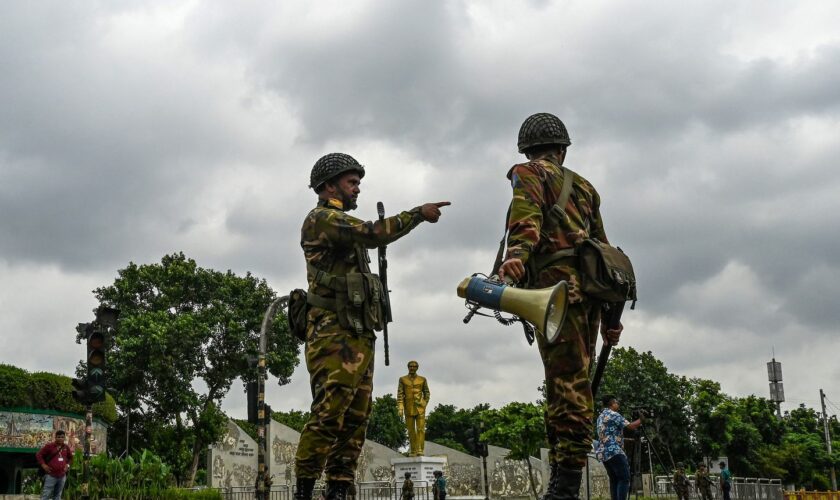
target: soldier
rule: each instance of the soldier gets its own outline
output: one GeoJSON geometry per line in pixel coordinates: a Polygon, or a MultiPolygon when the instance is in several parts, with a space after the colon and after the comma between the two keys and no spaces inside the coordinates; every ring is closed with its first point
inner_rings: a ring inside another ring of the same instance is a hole
{"type": "Polygon", "coordinates": [[[401,418],[404,418],[407,428],[410,446],[409,456],[423,456],[424,452],[425,430],[425,410],[430,398],[430,391],[426,378],[416,374],[420,365],[415,361],[410,361],[407,366],[409,371],[407,375],[400,377],[398,385],[397,396],[398,411],[401,418]]]}
{"type": "Polygon", "coordinates": [[[676,464],[676,469],[673,476],[673,487],[678,500],[688,500],[689,496],[690,483],[685,473],[684,465],[681,461],[676,464]]]}
{"type": "MultiPolygon", "coordinates": [[[[549,345],[542,336],[537,336],[539,349],[544,366],[547,398],[546,423],[551,471],[546,500],[578,499],[583,467],[590,448],[594,410],[589,375],[589,368],[600,322],[601,304],[583,295],[579,288],[580,279],[576,256],[576,246],[589,237],[608,243],[599,209],[601,197],[587,180],[563,166],[570,140],[566,127],[558,117],[548,113],[539,113],[526,118],[519,131],[518,148],[529,161],[515,165],[508,172],[513,191],[508,224],[507,252],[498,269],[500,278],[509,278],[527,288],[551,287],[563,279],[569,283],[569,306],[565,322],[555,342],[549,345]],[[570,183],[571,193],[565,206],[552,210],[560,197],[564,183],[570,183]]],[[[606,342],[617,344],[622,328],[612,330],[601,329],[606,342]]]]}
{"type": "Polygon", "coordinates": [[[413,500],[414,496],[414,486],[411,480],[411,472],[404,472],[404,482],[402,486],[402,493],[401,500],[413,500]]]}
{"type": "Polygon", "coordinates": [[[312,168],[309,185],[318,195],[318,204],[306,217],[301,232],[301,243],[306,261],[309,286],[305,354],[313,398],[310,417],[301,434],[295,461],[296,485],[295,499],[310,500],[315,481],[325,472],[327,481],[327,499],[345,499],[353,482],[370,415],[373,374],[374,331],[383,327],[382,286],[377,275],[370,272],[367,249],[385,245],[403,237],[423,221],[437,222],[441,214],[440,209],[450,202],[428,203],[377,222],[366,222],[345,213],[355,208],[361,181],[365,174],[364,167],[348,154],[332,153],[321,157],[312,168]]]}
{"type": "Polygon", "coordinates": [[[700,464],[696,473],[695,480],[696,489],[700,495],[702,500],[712,500],[712,491],[711,491],[713,483],[711,479],[707,468],[705,464],[700,464]]]}

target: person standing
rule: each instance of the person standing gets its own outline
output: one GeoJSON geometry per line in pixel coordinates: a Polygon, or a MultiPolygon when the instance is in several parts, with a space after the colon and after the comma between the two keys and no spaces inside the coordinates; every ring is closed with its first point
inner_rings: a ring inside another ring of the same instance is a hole
{"type": "MultiPolygon", "coordinates": [[[[512,166],[507,174],[513,192],[507,224],[508,232],[506,254],[495,270],[501,279],[509,279],[526,288],[546,288],[565,280],[568,284],[569,304],[565,321],[554,343],[550,344],[539,334],[537,338],[545,373],[547,406],[545,416],[551,471],[546,500],[578,499],[583,469],[591,443],[591,429],[594,412],[589,372],[601,317],[601,303],[580,292],[580,273],[576,250],[584,240],[591,238],[608,243],[600,211],[600,197],[592,184],[563,165],[571,142],[566,127],[558,117],[549,113],[537,113],[527,118],[519,130],[518,149],[529,161],[512,166]],[[567,200],[563,207],[557,206],[564,193],[567,200]]],[[[603,340],[614,346],[618,342],[623,327],[608,330],[601,324],[603,340]]]]}
{"type": "Polygon", "coordinates": [[[441,214],[440,209],[450,202],[427,203],[381,221],[367,222],[346,213],[355,208],[365,170],[352,156],[341,153],[332,153],[319,158],[310,172],[310,186],[318,196],[317,206],[306,216],[301,229],[301,244],[306,262],[308,284],[305,356],[313,398],[310,417],[301,434],[295,461],[296,486],[295,499],[310,500],[315,482],[325,471],[327,482],[327,500],[345,499],[353,482],[370,415],[373,377],[374,332],[382,329],[384,322],[382,305],[383,289],[378,276],[370,271],[368,249],[388,244],[404,236],[424,221],[437,222],[441,214]]]}
{"type": "Polygon", "coordinates": [[[401,500],[412,500],[414,497],[414,486],[411,480],[411,472],[405,472],[404,476],[405,480],[402,486],[402,493],[401,500]]]}
{"type": "Polygon", "coordinates": [[[730,500],[731,484],[731,473],[727,467],[727,465],[723,460],[719,464],[721,471],[719,480],[720,486],[722,492],[723,500],[730,500]]]}
{"type": "Polygon", "coordinates": [[[66,480],[66,475],[72,463],[73,457],[73,452],[65,443],[66,435],[64,430],[57,430],[54,437],[54,441],[46,444],[36,452],[36,459],[41,467],[45,472],[41,495],[42,500],[60,499],[63,491],[66,480]]]}
{"type": "Polygon", "coordinates": [[[676,469],[673,475],[673,487],[678,500],[688,500],[689,497],[690,483],[687,477],[684,469],[684,465],[681,461],[676,464],[676,469]]]}
{"type": "Polygon", "coordinates": [[[597,432],[598,438],[595,444],[595,457],[604,464],[609,479],[611,500],[627,500],[629,491],[630,479],[629,463],[623,448],[623,430],[627,428],[633,430],[639,428],[642,424],[641,418],[631,422],[618,413],[620,406],[618,399],[611,395],[607,395],[602,398],[603,409],[597,420],[597,432]]]}
{"type": "Polygon", "coordinates": [[[433,496],[434,500],[445,500],[447,494],[446,487],[446,480],[441,471],[437,470],[433,472],[434,481],[433,484],[433,496]]]}
{"type": "Polygon", "coordinates": [[[424,452],[425,430],[425,411],[430,399],[430,391],[426,378],[416,374],[420,364],[412,360],[407,365],[409,373],[399,378],[397,394],[397,401],[399,416],[405,420],[409,439],[409,456],[423,456],[424,452]]]}
{"type": "Polygon", "coordinates": [[[712,493],[711,489],[713,484],[707,468],[705,464],[699,464],[695,479],[695,486],[702,500],[712,500],[712,493]]]}

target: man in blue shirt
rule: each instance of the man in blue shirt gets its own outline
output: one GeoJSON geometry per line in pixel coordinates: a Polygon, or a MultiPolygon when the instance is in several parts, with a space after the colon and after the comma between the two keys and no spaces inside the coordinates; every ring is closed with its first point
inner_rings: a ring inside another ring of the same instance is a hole
{"type": "Polygon", "coordinates": [[[632,430],[639,428],[643,422],[641,418],[631,422],[618,413],[620,405],[616,396],[608,395],[602,398],[603,410],[597,420],[597,430],[598,438],[594,444],[596,458],[604,463],[609,478],[611,500],[627,500],[629,491],[630,479],[629,463],[623,448],[623,431],[626,427],[632,430]]]}
{"type": "Polygon", "coordinates": [[[719,464],[721,471],[719,480],[721,489],[722,490],[723,500],[730,500],[731,482],[731,473],[727,467],[726,463],[722,460],[719,464]]]}

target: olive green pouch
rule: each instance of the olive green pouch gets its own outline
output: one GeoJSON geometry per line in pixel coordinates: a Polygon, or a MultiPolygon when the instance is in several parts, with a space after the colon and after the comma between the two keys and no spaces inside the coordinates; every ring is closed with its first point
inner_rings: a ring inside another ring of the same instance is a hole
{"type": "Polygon", "coordinates": [[[583,241],[577,250],[579,258],[581,281],[581,290],[588,295],[599,300],[612,303],[632,300],[635,304],[637,296],[635,275],[631,261],[621,249],[594,239],[588,239],[583,241]]]}

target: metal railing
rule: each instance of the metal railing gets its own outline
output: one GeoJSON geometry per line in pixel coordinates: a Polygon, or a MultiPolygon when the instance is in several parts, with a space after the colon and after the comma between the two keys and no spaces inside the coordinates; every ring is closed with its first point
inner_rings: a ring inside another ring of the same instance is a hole
{"type": "MultiPolygon", "coordinates": [[[[733,500],[784,500],[784,492],[780,479],[757,478],[743,478],[733,477],[732,482],[732,488],[729,494],[733,500]]],[[[676,497],[671,476],[655,476],[654,481],[654,487],[651,494],[658,498],[676,497]]],[[[714,485],[711,489],[712,499],[722,499],[722,493],[717,485],[719,480],[717,476],[711,476],[714,485]]],[[[700,493],[696,490],[694,476],[688,476],[690,482],[689,499],[701,499],[700,493]]]]}
{"type": "MultiPolygon", "coordinates": [[[[355,495],[348,495],[349,498],[359,500],[402,500],[402,485],[384,481],[359,482],[355,486],[355,495]]],[[[225,500],[253,500],[255,496],[255,487],[230,487],[228,488],[216,488],[225,500]]],[[[281,485],[271,486],[269,493],[269,500],[293,500],[295,486],[281,485]]],[[[432,500],[433,495],[431,486],[426,485],[424,481],[415,481],[413,500],[432,500]]],[[[317,485],[313,492],[313,499],[325,497],[324,485],[317,485]]]]}

